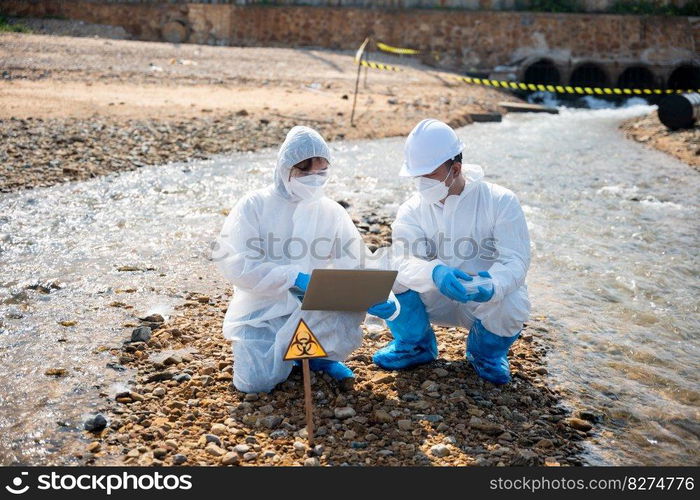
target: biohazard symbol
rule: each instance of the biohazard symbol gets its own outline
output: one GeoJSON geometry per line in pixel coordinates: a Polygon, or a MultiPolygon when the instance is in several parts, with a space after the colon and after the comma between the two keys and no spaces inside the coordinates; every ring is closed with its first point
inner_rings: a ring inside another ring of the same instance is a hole
{"type": "Polygon", "coordinates": [[[321,344],[311,331],[307,324],[301,318],[284,356],[283,360],[308,359],[326,357],[327,354],[321,344]]]}

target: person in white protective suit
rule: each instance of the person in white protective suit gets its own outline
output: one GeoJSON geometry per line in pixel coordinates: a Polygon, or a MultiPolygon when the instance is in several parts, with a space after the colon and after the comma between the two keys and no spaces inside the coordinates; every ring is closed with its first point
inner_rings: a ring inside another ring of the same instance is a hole
{"type": "MultiPolygon", "coordinates": [[[[335,379],[347,382],[353,378],[353,372],[342,361],[362,343],[360,325],[365,316],[364,312],[301,311],[299,295],[306,290],[312,270],[316,268],[360,268],[368,250],[345,209],[324,195],[331,160],[329,147],[320,135],[311,128],[298,126],[291,129],[279,151],[273,185],[250,193],[237,202],[225,222],[212,257],[220,271],[234,286],[234,295],[225,316],[223,327],[224,337],[233,341],[233,385],[242,392],[269,392],[279,383],[287,379],[294,363],[283,358],[299,319],[303,318],[328,354],[328,359],[310,359],[310,369],[325,372],[335,379]]],[[[398,311],[393,300],[370,307],[370,312],[385,318],[398,311]]]]}
{"type": "Polygon", "coordinates": [[[511,381],[507,353],[529,316],[530,306],[525,280],[530,262],[530,240],[525,217],[516,195],[506,188],[484,181],[481,166],[461,163],[465,146],[449,126],[437,120],[427,119],[420,122],[409,135],[405,144],[405,161],[399,175],[414,178],[418,192],[400,206],[392,227],[393,265],[398,271],[397,283],[394,288],[400,307],[400,315],[387,322],[394,340],[374,354],[374,362],[384,369],[398,370],[429,362],[437,358],[437,343],[431,324],[469,328],[466,356],[478,375],[496,384],[504,384],[511,381]]]}

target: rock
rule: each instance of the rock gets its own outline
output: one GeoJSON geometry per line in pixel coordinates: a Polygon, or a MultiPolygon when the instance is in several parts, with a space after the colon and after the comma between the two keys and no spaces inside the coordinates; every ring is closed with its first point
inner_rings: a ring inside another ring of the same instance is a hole
{"type": "Polygon", "coordinates": [[[43,373],[47,376],[59,377],[63,377],[68,375],[68,370],[64,368],[50,368],[52,369],[48,369],[43,373]]]}
{"type": "Polygon", "coordinates": [[[356,436],[356,432],[352,430],[348,430],[343,434],[343,438],[347,440],[351,440],[355,438],[356,436]]]}
{"type": "Polygon", "coordinates": [[[206,443],[211,443],[209,442],[216,444],[217,446],[221,446],[221,441],[219,437],[213,434],[205,434],[204,436],[206,443]]]}
{"type": "Polygon", "coordinates": [[[98,413],[87,418],[84,422],[84,430],[92,432],[98,432],[104,429],[107,425],[107,420],[102,414],[98,413]]]}
{"type": "Polygon", "coordinates": [[[591,430],[593,426],[588,421],[578,418],[573,417],[565,420],[566,423],[571,427],[577,430],[584,432],[591,430]]]}
{"type": "Polygon", "coordinates": [[[274,415],[270,415],[260,419],[259,421],[261,425],[268,429],[273,429],[279,426],[283,420],[282,416],[274,415]]]}
{"type": "Polygon", "coordinates": [[[215,435],[220,436],[224,435],[228,433],[228,428],[223,424],[219,423],[215,423],[211,425],[210,432],[215,435]]]}
{"type": "Polygon", "coordinates": [[[365,442],[360,442],[354,441],[352,442],[351,443],[351,448],[356,449],[363,449],[367,447],[369,443],[365,442]]]}
{"type": "Polygon", "coordinates": [[[380,373],[376,375],[371,379],[371,383],[378,384],[385,384],[393,382],[395,380],[395,376],[393,374],[387,373],[380,373]]]}
{"type": "Polygon", "coordinates": [[[186,373],[181,373],[174,376],[173,379],[174,380],[179,383],[191,380],[191,375],[190,375],[186,373]]]}
{"type": "Polygon", "coordinates": [[[166,393],[165,389],[161,387],[158,387],[152,391],[152,394],[157,397],[161,397],[165,395],[166,393]]]}
{"type": "Polygon", "coordinates": [[[318,458],[316,457],[308,457],[304,462],[304,466],[311,467],[319,466],[320,462],[318,458]]]}
{"type": "Polygon", "coordinates": [[[535,371],[537,374],[544,375],[548,373],[548,370],[545,368],[543,367],[539,367],[535,369],[535,371]]]}
{"type": "Polygon", "coordinates": [[[430,448],[430,453],[434,456],[441,458],[448,457],[451,453],[449,449],[446,445],[442,444],[438,444],[433,446],[430,448]]]}
{"type": "Polygon", "coordinates": [[[139,319],[144,322],[157,323],[162,323],[165,321],[162,315],[158,314],[153,314],[139,319]]]}
{"type": "Polygon", "coordinates": [[[439,390],[439,385],[435,382],[431,380],[426,380],[421,386],[421,388],[427,392],[435,392],[439,390]]]}
{"type": "Polygon", "coordinates": [[[515,466],[533,466],[538,465],[539,459],[537,454],[530,450],[526,449],[521,449],[516,456],[512,461],[510,465],[515,466]]]}
{"type": "Polygon", "coordinates": [[[253,402],[258,400],[259,398],[258,394],[254,393],[247,393],[244,398],[244,401],[249,402],[253,402]]]}
{"type": "Polygon", "coordinates": [[[445,377],[449,375],[449,373],[446,369],[442,368],[437,368],[433,370],[433,373],[440,378],[445,377]]]}
{"type": "Polygon", "coordinates": [[[173,370],[166,370],[164,371],[159,371],[152,374],[147,377],[146,380],[147,383],[157,382],[171,380],[175,376],[177,372],[173,370]]]}
{"type": "Polygon", "coordinates": [[[99,451],[101,447],[101,446],[100,442],[96,441],[94,441],[88,445],[87,450],[90,453],[95,453],[99,451]]]}
{"type": "Polygon", "coordinates": [[[373,418],[375,422],[382,423],[389,423],[393,421],[393,419],[391,415],[387,412],[383,410],[375,410],[373,414],[373,418]]]}
{"type": "Polygon", "coordinates": [[[334,413],[335,417],[341,420],[344,420],[352,417],[356,415],[356,413],[354,409],[350,407],[343,407],[339,408],[334,408],[334,413]]]}
{"type": "Polygon", "coordinates": [[[595,424],[602,422],[604,418],[602,414],[593,411],[587,410],[578,410],[575,414],[576,417],[590,422],[595,424]]]}
{"type": "Polygon", "coordinates": [[[412,421],[408,419],[402,419],[397,422],[399,428],[403,431],[410,431],[412,428],[412,421]]]}
{"type": "Polygon", "coordinates": [[[173,464],[178,465],[185,463],[187,460],[187,456],[182,454],[177,454],[173,456],[173,464]]]}
{"type": "Polygon", "coordinates": [[[208,454],[213,456],[216,457],[220,457],[224,455],[225,451],[214,443],[209,442],[205,448],[205,450],[208,454]]]}
{"type": "Polygon", "coordinates": [[[155,458],[160,460],[164,459],[167,455],[167,450],[163,448],[156,448],[153,452],[154,459],[155,458]]]}
{"type": "Polygon", "coordinates": [[[254,452],[248,452],[243,455],[243,460],[249,462],[254,460],[257,459],[258,455],[258,453],[254,452]]]}
{"type": "Polygon", "coordinates": [[[277,429],[279,430],[272,431],[269,435],[270,438],[274,440],[275,439],[280,439],[288,437],[289,432],[287,430],[283,429],[277,429]]]}
{"type": "Polygon", "coordinates": [[[227,452],[221,459],[221,464],[225,466],[231,465],[235,465],[239,464],[240,460],[239,455],[235,452],[227,452]]]}
{"type": "Polygon", "coordinates": [[[150,340],[152,331],[150,327],[146,326],[140,326],[133,330],[131,336],[131,342],[147,342],[150,340]]]}
{"type": "Polygon", "coordinates": [[[250,449],[250,447],[248,445],[244,444],[239,444],[234,447],[234,450],[236,453],[243,454],[249,451],[250,449]]]}
{"type": "Polygon", "coordinates": [[[560,464],[555,457],[546,457],[544,461],[544,465],[548,467],[556,467],[560,466],[560,464]]]}
{"type": "Polygon", "coordinates": [[[299,441],[295,441],[293,444],[293,448],[295,452],[296,455],[300,457],[304,456],[305,452],[306,452],[307,446],[303,443],[299,441]]]}
{"type": "Polygon", "coordinates": [[[551,448],[555,445],[553,443],[550,439],[544,438],[540,440],[535,444],[536,449],[537,448],[551,448]]]}

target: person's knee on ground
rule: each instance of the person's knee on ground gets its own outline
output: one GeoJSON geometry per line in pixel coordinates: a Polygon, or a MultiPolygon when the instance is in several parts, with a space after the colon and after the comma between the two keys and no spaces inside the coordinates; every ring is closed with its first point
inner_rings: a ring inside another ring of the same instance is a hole
{"type": "Polygon", "coordinates": [[[400,304],[401,311],[398,317],[392,321],[387,321],[387,325],[392,333],[393,339],[388,345],[378,350],[373,357],[374,363],[387,370],[397,370],[409,368],[435,360],[438,354],[437,345],[435,334],[430,324],[426,309],[418,293],[412,290],[396,295],[396,297],[400,304]]]}

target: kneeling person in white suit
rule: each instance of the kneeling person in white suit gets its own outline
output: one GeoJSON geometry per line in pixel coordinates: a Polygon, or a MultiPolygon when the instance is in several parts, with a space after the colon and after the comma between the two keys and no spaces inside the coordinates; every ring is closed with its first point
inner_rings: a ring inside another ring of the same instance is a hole
{"type": "MultiPolygon", "coordinates": [[[[223,332],[225,337],[233,341],[233,385],[242,392],[268,392],[287,378],[294,362],[282,360],[301,315],[328,353],[328,359],[310,359],[310,369],[325,372],[335,379],[345,381],[353,378],[353,371],[341,362],[362,343],[360,326],[366,312],[301,311],[298,293],[306,290],[312,270],[316,268],[352,269],[362,267],[367,249],[359,233],[345,209],[324,195],[331,159],[328,145],[317,132],[307,127],[293,127],[279,150],[273,185],[250,193],[238,201],[227,218],[212,256],[221,272],[235,286],[234,295],[224,319],[223,332]]],[[[397,309],[394,301],[388,301],[371,307],[369,312],[389,316],[397,309]]]]}

